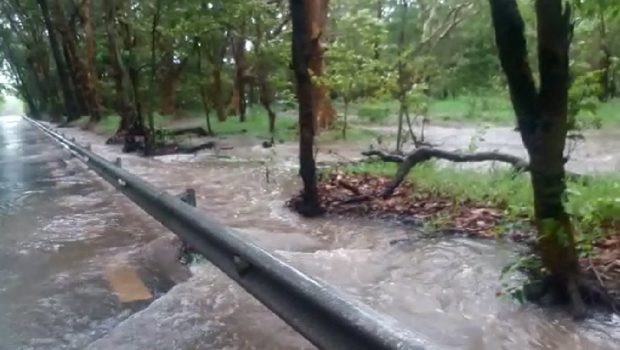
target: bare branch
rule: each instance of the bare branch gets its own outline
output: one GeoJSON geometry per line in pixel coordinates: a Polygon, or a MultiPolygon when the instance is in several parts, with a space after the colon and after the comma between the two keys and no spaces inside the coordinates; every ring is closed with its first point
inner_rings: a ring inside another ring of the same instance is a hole
{"type": "MultiPolygon", "coordinates": [[[[388,153],[378,150],[371,150],[362,152],[362,155],[369,157],[373,156],[377,156],[384,162],[399,163],[399,167],[394,177],[382,194],[383,199],[391,196],[395,190],[404,180],[413,167],[421,163],[434,159],[440,159],[458,163],[473,162],[499,162],[511,165],[517,173],[530,171],[529,163],[523,158],[504,153],[494,152],[480,152],[468,153],[457,151],[449,151],[428,147],[421,147],[414,150],[407,155],[403,156],[388,153]]],[[[585,175],[567,172],[566,179],[574,181],[580,181],[586,184],[589,182],[590,178],[585,175]]]]}

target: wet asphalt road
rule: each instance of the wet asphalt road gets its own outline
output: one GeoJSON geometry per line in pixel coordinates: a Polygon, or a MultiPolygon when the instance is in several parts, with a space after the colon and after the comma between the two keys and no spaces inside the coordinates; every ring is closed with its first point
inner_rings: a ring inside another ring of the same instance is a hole
{"type": "Polygon", "coordinates": [[[105,334],[128,316],[145,307],[154,299],[170,288],[173,282],[140,254],[145,246],[157,239],[162,230],[138,212],[133,216],[135,209],[75,159],[70,159],[68,153],[37,129],[19,117],[0,117],[0,350],[82,349],[105,334]]]}

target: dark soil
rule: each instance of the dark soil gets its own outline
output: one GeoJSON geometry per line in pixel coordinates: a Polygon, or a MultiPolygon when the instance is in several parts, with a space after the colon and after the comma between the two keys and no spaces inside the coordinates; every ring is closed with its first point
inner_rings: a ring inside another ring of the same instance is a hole
{"type": "MultiPolygon", "coordinates": [[[[502,216],[503,209],[490,207],[483,204],[470,201],[456,202],[450,198],[429,192],[418,191],[414,183],[408,182],[401,184],[390,198],[384,199],[380,196],[390,180],[388,177],[365,174],[350,174],[339,171],[325,174],[319,183],[319,194],[325,213],[340,216],[397,221],[403,224],[419,226],[425,223],[443,233],[457,233],[469,236],[486,238],[497,237],[501,229],[505,229],[502,216]]],[[[509,231],[509,237],[516,241],[522,241],[530,236],[531,231],[525,222],[521,225],[526,229],[518,233],[509,231]]],[[[295,211],[294,203],[298,203],[300,195],[297,195],[286,204],[295,211]]]]}

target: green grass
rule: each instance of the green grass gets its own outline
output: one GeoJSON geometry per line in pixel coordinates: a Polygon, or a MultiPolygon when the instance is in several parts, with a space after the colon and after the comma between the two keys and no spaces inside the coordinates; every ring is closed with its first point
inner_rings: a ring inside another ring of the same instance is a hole
{"type": "Polygon", "coordinates": [[[433,100],[429,106],[429,113],[432,120],[451,121],[469,123],[481,122],[502,125],[514,125],[516,121],[512,106],[507,97],[493,96],[459,96],[454,99],[450,98],[443,100],[433,100]]]}
{"type": "MultiPolygon", "coordinates": [[[[428,115],[431,122],[450,122],[468,124],[484,123],[503,126],[515,126],[516,118],[508,96],[503,96],[499,94],[490,94],[488,95],[460,95],[454,98],[441,99],[433,99],[428,104],[428,115]]],[[[369,124],[393,124],[397,121],[398,105],[397,101],[387,101],[383,102],[367,102],[350,105],[350,113],[359,117],[359,122],[369,124]]],[[[596,112],[592,115],[584,112],[577,116],[577,120],[584,122],[585,127],[592,127],[595,123],[591,122],[597,119],[601,121],[602,126],[620,127],[620,98],[604,103],[599,103],[596,112]]],[[[340,112],[343,108],[341,102],[334,104],[340,112]]],[[[416,114],[412,110],[412,115],[416,114]]]]}
{"type": "MultiPolygon", "coordinates": [[[[239,117],[228,117],[226,121],[219,121],[215,118],[211,118],[211,126],[216,135],[227,136],[245,134],[254,137],[266,140],[270,138],[269,129],[269,119],[267,113],[261,108],[256,107],[248,110],[245,123],[239,122],[239,117]]],[[[288,118],[276,118],[275,129],[275,139],[282,142],[292,140],[296,138],[297,127],[297,123],[296,119],[288,118]]],[[[203,116],[201,120],[206,120],[203,116]]]]}
{"type": "MultiPolygon", "coordinates": [[[[519,220],[533,217],[533,196],[529,177],[526,173],[516,176],[509,170],[504,168],[493,168],[487,171],[467,170],[454,166],[439,167],[432,161],[415,166],[405,180],[414,183],[417,190],[451,198],[457,203],[469,200],[488,206],[503,209],[506,221],[519,220]]],[[[610,233],[602,228],[604,224],[620,218],[620,175],[599,176],[585,184],[576,182],[568,182],[566,210],[573,217],[578,232],[582,234],[580,242],[587,244],[593,240],[598,240],[610,233]]],[[[397,169],[396,165],[380,162],[352,164],[343,170],[350,173],[363,173],[376,175],[393,176],[397,169]]]]}
{"type": "MultiPolygon", "coordinates": [[[[466,123],[487,123],[496,125],[513,126],[516,124],[516,118],[508,97],[495,96],[491,95],[487,96],[459,96],[453,99],[439,100],[432,101],[429,107],[430,120],[448,121],[466,123]]],[[[603,103],[599,103],[597,109],[593,114],[585,111],[581,113],[577,116],[577,121],[583,122],[585,127],[588,128],[596,124],[594,120],[600,120],[602,126],[616,127],[620,126],[620,99],[616,99],[611,101],[603,103]]]]}
{"type": "MultiPolygon", "coordinates": [[[[269,131],[269,122],[267,114],[263,109],[257,108],[249,110],[245,122],[241,123],[238,117],[230,117],[225,121],[221,122],[213,118],[212,121],[212,128],[215,134],[223,136],[244,135],[266,140],[270,138],[269,131]]],[[[278,142],[298,141],[298,123],[296,118],[283,116],[279,115],[276,119],[275,132],[275,140],[278,142]]],[[[347,130],[346,137],[346,141],[361,141],[376,138],[376,133],[363,129],[350,126],[347,130]]],[[[338,122],[333,129],[321,132],[318,136],[316,140],[325,142],[338,141],[343,140],[342,135],[342,125],[338,122]]],[[[204,116],[200,118],[204,121],[204,116]]]]}
{"type": "MultiPolygon", "coordinates": [[[[72,126],[81,127],[88,127],[97,134],[104,135],[113,135],[118,129],[120,122],[120,116],[116,115],[108,115],[103,117],[101,121],[94,125],[88,125],[89,120],[89,116],[83,116],[71,123],[72,126]]],[[[154,114],[154,122],[156,129],[165,128],[167,124],[172,121],[172,117],[165,116],[157,114],[154,114]]]]}

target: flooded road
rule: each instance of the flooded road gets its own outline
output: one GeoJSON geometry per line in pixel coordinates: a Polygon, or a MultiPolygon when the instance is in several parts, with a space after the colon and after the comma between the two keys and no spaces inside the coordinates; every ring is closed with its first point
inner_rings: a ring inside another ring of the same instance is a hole
{"type": "Polygon", "coordinates": [[[153,300],[173,286],[175,278],[180,282],[190,275],[175,262],[173,243],[169,235],[134,208],[121,196],[106,187],[95,175],[90,173],[76,160],[69,160],[65,152],[49,138],[20,118],[0,117],[0,340],[0,350],[83,349],[132,314],[146,307],[153,300]],[[150,252],[154,248],[160,250],[158,260],[153,259],[150,252]]]}
{"type": "MultiPolygon", "coordinates": [[[[131,155],[122,155],[124,168],[173,193],[178,193],[188,187],[196,189],[199,208],[226,224],[237,229],[303,271],[335,285],[378,310],[394,317],[410,328],[431,349],[511,350],[538,349],[586,350],[591,349],[611,350],[620,347],[620,321],[617,316],[601,316],[581,324],[574,323],[561,312],[542,311],[531,306],[524,307],[496,298],[496,292],[500,290],[499,270],[516,255],[514,246],[460,239],[444,240],[422,239],[416,230],[373,222],[333,219],[304,220],[282,208],[284,200],[299,188],[288,158],[278,158],[267,164],[260,161],[236,162],[220,160],[205,152],[197,155],[160,157],[156,159],[144,159],[131,155]]],[[[140,312],[128,317],[105,336],[88,346],[88,350],[111,349],[123,350],[266,349],[312,349],[314,348],[213,267],[200,261],[192,267],[194,275],[187,281],[179,284],[140,312]]],[[[103,139],[79,130],[64,129],[68,136],[75,136],[80,144],[92,143],[94,151],[110,160],[120,155],[116,147],[103,145],[103,139]]],[[[230,155],[266,155],[258,147],[230,150],[230,155]]]]}

